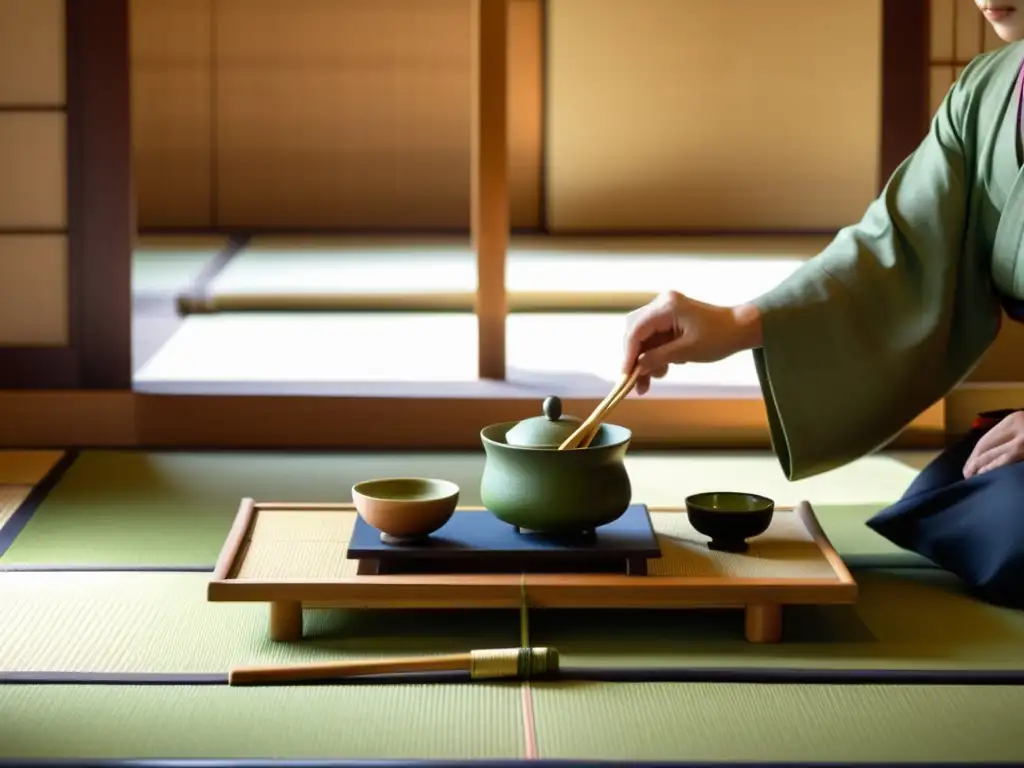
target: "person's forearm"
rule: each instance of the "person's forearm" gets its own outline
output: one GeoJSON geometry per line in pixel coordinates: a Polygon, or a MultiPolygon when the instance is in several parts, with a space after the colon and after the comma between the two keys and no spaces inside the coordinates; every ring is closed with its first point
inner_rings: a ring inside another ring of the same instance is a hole
{"type": "Polygon", "coordinates": [[[761,313],[757,306],[751,303],[747,303],[734,307],[732,313],[738,331],[737,352],[759,348],[763,345],[763,327],[761,313]]]}

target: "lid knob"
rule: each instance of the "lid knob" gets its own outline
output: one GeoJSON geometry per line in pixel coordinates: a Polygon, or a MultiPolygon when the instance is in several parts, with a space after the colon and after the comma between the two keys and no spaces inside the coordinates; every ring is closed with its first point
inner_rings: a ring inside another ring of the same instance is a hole
{"type": "Polygon", "coordinates": [[[556,396],[550,396],[544,399],[542,407],[544,415],[551,421],[559,421],[562,414],[562,404],[560,398],[556,396]]]}

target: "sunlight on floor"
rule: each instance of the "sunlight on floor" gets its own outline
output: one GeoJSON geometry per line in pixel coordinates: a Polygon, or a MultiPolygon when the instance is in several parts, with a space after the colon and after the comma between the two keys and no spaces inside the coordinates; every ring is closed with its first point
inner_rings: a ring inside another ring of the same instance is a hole
{"type": "Polygon", "coordinates": [[[141,238],[133,253],[132,264],[132,290],[134,295],[175,293],[185,288],[197,277],[203,268],[227,244],[227,237],[184,237],[180,236],[160,238],[151,237],[141,238]]]}
{"type": "MultiPolygon", "coordinates": [[[[468,382],[477,381],[477,322],[472,314],[362,313],[330,314],[240,313],[189,317],[171,339],[135,376],[138,382],[282,381],[287,382],[468,382]]],[[[619,374],[623,318],[616,314],[524,314],[510,316],[507,327],[509,380],[519,376],[565,374],[610,382],[619,374]]],[[[716,364],[680,366],[673,369],[662,385],[757,386],[751,355],[739,355],[716,364]]]]}
{"type": "MultiPolygon", "coordinates": [[[[259,237],[236,255],[208,286],[209,294],[223,297],[288,295],[301,296],[379,296],[447,294],[459,297],[449,308],[457,312],[227,312],[188,316],[165,344],[137,371],[136,383],[213,382],[294,383],[472,383],[477,381],[477,321],[471,312],[477,272],[468,238],[381,237],[357,238],[259,237]]],[[[778,283],[828,242],[826,237],[648,238],[612,239],[513,237],[506,266],[510,294],[591,295],[600,309],[614,297],[630,301],[671,288],[712,303],[735,303],[754,298],[778,283]]],[[[620,374],[621,340],[627,309],[616,311],[513,313],[507,321],[508,382],[543,388],[558,382],[598,393],[620,374]]],[[[181,288],[218,242],[148,242],[136,253],[137,290],[178,282],[181,288]]],[[[715,364],[678,366],[653,391],[669,394],[698,387],[758,387],[751,355],[742,354],[715,364]]]]}
{"type": "MultiPolygon", "coordinates": [[[[514,239],[507,258],[506,284],[510,293],[654,293],[673,288],[702,300],[725,303],[749,300],[783,279],[828,241],[821,238],[787,239],[784,243],[771,238],[743,239],[706,238],[640,242],[614,250],[607,244],[570,241],[554,245],[551,239],[514,239]]],[[[259,239],[236,256],[210,284],[211,295],[225,297],[272,295],[397,295],[443,293],[474,293],[476,286],[476,269],[470,244],[447,240],[376,240],[296,241],[278,245],[259,239]]]]}
{"type": "Polygon", "coordinates": [[[477,380],[476,323],[473,315],[439,314],[245,314],[192,316],[136,375],[136,381],[247,381],[328,382],[383,381],[465,382],[477,380]]]}

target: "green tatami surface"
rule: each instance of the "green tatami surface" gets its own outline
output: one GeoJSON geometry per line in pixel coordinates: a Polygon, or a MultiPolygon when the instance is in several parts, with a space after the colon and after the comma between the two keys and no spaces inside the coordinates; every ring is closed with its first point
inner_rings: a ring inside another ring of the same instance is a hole
{"type": "Polygon", "coordinates": [[[484,685],[230,688],[226,686],[0,686],[0,758],[165,758],[426,759],[519,758],[525,746],[519,689],[513,685],[484,685]]]}
{"type": "MultiPolygon", "coordinates": [[[[0,759],[275,759],[395,760],[548,759],[647,761],[961,762],[1024,760],[1024,686],[700,683],[535,682],[531,684],[377,684],[236,688],[220,685],[69,684],[24,682],[24,675],[84,674],[225,675],[233,666],[454,652],[519,645],[519,611],[305,611],[305,638],[292,644],[269,641],[267,605],[207,602],[208,572],[0,572],[0,682],[0,759]]],[[[853,565],[861,596],[855,606],[786,608],[782,644],[756,646],[743,640],[742,613],[735,611],[583,611],[531,609],[529,642],[558,648],[563,667],[579,670],[672,668],[925,670],[1024,670],[1024,614],[983,604],[963,592],[953,577],[888,544],[863,526],[867,517],[899,496],[918,470],[914,463],[881,457],[802,483],[787,483],[770,455],[637,455],[629,457],[636,498],[653,506],[680,506],[687,494],[730,483],[774,497],[781,506],[809,499],[837,550],[853,565]]],[[[475,454],[320,455],[85,451],[52,490],[2,559],[0,565],[213,566],[243,496],[269,501],[349,501],[351,484],[369,477],[412,474],[447,478],[461,484],[463,505],[478,505],[483,456],[475,454]]]]}
{"type": "Polygon", "coordinates": [[[133,294],[165,294],[170,296],[187,287],[198,277],[205,265],[227,246],[229,239],[217,237],[169,237],[159,238],[149,237],[143,239],[133,251],[131,283],[133,294]]]}
{"type": "MultiPolygon", "coordinates": [[[[477,453],[331,454],[213,453],[164,453],[89,451],[81,453],[0,561],[0,565],[37,564],[184,566],[213,566],[241,500],[245,495],[264,501],[349,501],[351,485],[363,479],[391,475],[416,475],[449,479],[460,485],[462,505],[478,505],[483,456],[477,453]]],[[[917,470],[898,460],[878,456],[808,481],[788,483],[774,458],[767,454],[727,456],[640,453],[629,459],[635,499],[653,506],[682,506],[687,494],[731,484],[771,496],[782,506],[809,499],[837,550],[852,561],[900,565],[920,563],[921,558],[898,549],[865,527],[863,521],[900,495],[917,470]]]]}
{"type": "Polygon", "coordinates": [[[268,638],[268,606],[260,603],[211,603],[206,600],[207,573],[37,573],[0,573],[0,671],[179,673],[226,673],[234,665],[290,663],[351,658],[462,652],[475,648],[516,647],[519,642],[519,611],[373,611],[305,610],[305,639],[298,643],[274,643],[268,638]]]}
{"type": "Polygon", "coordinates": [[[936,686],[685,684],[581,684],[537,685],[533,690],[539,752],[544,758],[583,759],[722,761],[809,761],[838,763],[844,761],[1004,761],[1024,759],[1024,732],[1021,728],[1024,688],[995,688],[936,686]]]}
{"type": "Polygon", "coordinates": [[[855,570],[860,591],[857,603],[851,606],[787,606],[784,610],[782,643],[764,645],[745,642],[742,611],[530,611],[530,639],[536,645],[557,647],[565,666],[592,668],[690,668],[694,667],[907,670],[952,670],[991,669],[1024,670],[1024,612],[991,606],[965,594],[955,577],[937,569],[855,570]]]}
{"type": "MultiPolygon", "coordinates": [[[[209,686],[0,686],[0,711],[4,711],[0,756],[27,758],[159,758],[422,759],[522,758],[530,733],[522,715],[520,690],[514,686],[481,684],[436,686],[346,686],[243,689],[209,686]]],[[[1024,758],[1020,713],[1024,708],[1024,689],[947,686],[842,686],[705,684],[579,684],[532,685],[534,733],[538,757],[552,759],[654,761],[1009,761],[1024,758]]]]}
{"type": "MultiPolygon", "coordinates": [[[[468,651],[475,648],[517,647],[520,638],[519,611],[411,611],[305,610],[305,639],[296,643],[275,643],[268,639],[268,607],[260,603],[208,603],[204,594],[208,573],[55,573],[0,573],[0,672],[226,673],[233,665],[259,664],[468,651]]],[[[783,643],[764,645],[744,641],[741,611],[618,611],[530,610],[530,643],[559,649],[563,667],[601,669],[716,667],[738,669],[773,668],[903,670],[1024,669],[1024,613],[992,607],[963,595],[952,578],[937,570],[858,571],[862,594],[857,606],[786,608],[783,643]]]]}

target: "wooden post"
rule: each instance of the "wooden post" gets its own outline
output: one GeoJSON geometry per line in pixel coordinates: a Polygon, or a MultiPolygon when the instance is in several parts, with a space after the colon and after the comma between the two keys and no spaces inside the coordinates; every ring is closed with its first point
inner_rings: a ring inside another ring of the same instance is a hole
{"type": "Polygon", "coordinates": [[[882,0],[882,112],[880,163],[878,186],[882,190],[898,166],[912,153],[927,134],[931,115],[929,90],[930,74],[930,0],[882,0]]]}
{"type": "Polygon", "coordinates": [[[475,309],[478,322],[478,366],[480,379],[505,380],[506,326],[507,304],[505,280],[505,265],[509,234],[508,146],[507,93],[508,0],[470,0],[472,7],[472,154],[471,177],[471,235],[476,258],[477,282],[475,309]]]}

